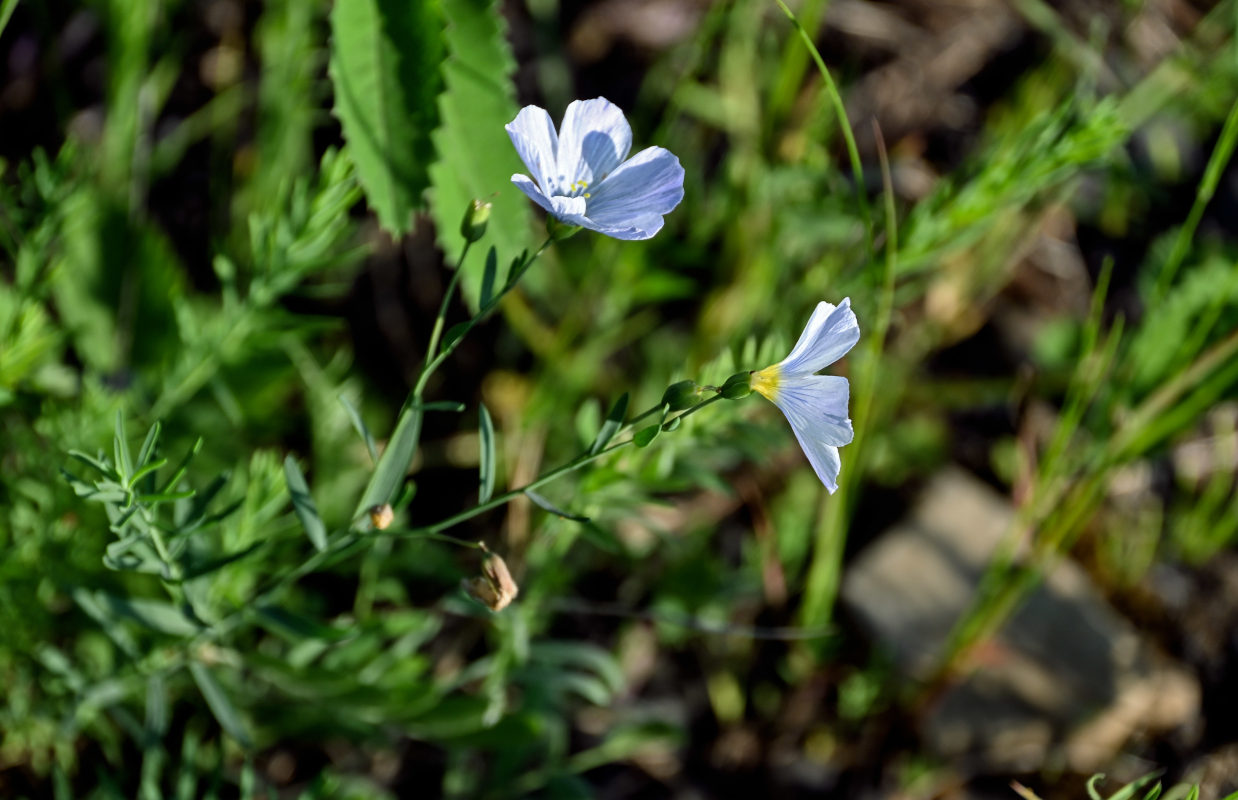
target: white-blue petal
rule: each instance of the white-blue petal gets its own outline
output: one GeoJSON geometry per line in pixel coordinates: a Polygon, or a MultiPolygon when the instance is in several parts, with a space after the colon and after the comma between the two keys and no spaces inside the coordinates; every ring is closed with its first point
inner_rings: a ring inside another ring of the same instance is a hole
{"type": "Polygon", "coordinates": [[[684,171],[677,157],[661,147],[650,147],[637,154],[616,169],[592,190],[587,215],[598,224],[615,228],[638,227],[637,222],[652,214],[663,215],[674,209],[683,198],[684,171]]]}
{"type": "Polygon", "coordinates": [[[505,126],[513,145],[543,192],[548,195],[553,193],[549,181],[554,175],[557,165],[559,142],[552,119],[545,110],[537,106],[530,105],[522,108],[513,121],[505,126]]]}
{"type": "Polygon", "coordinates": [[[554,212],[554,207],[550,199],[545,196],[541,190],[528,176],[521,174],[513,174],[511,178],[512,183],[530,198],[548,212],[554,212]]]}
{"type": "Polygon", "coordinates": [[[607,99],[600,98],[573,101],[566,109],[560,130],[555,179],[562,184],[553,192],[557,194],[573,194],[572,183],[579,181],[587,182],[589,191],[616,168],[630,152],[632,140],[632,131],[622,111],[607,99]]]}
{"type": "Polygon", "coordinates": [[[651,238],[660,231],[664,223],[663,217],[658,214],[649,214],[629,220],[624,226],[602,225],[591,219],[586,227],[616,239],[625,240],[645,240],[651,238]]]}
{"type": "Polygon", "coordinates": [[[810,375],[832,364],[852,349],[859,339],[860,333],[857,320],[850,306],[849,298],[844,298],[838,307],[826,302],[819,303],[791,353],[780,364],[783,375],[810,375]]]}
{"type": "Polygon", "coordinates": [[[570,197],[556,196],[549,199],[554,206],[550,210],[555,217],[570,224],[592,228],[590,221],[585,215],[586,201],[583,197],[570,197]]]}
{"type": "Polygon", "coordinates": [[[779,379],[774,401],[787,419],[805,454],[819,477],[830,492],[835,491],[841,463],[837,448],[851,442],[854,435],[851,421],[848,416],[849,386],[847,379],[839,376],[791,375],[783,373],[779,379]]]}

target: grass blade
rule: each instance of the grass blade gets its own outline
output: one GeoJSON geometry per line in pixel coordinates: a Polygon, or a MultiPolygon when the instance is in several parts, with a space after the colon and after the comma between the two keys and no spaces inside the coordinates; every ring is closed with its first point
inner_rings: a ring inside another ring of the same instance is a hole
{"type": "Polygon", "coordinates": [[[312,543],[319,552],[324,551],[327,546],[327,535],[326,528],[319,515],[302,471],[292,455],[287,455],[284,464],[285,476],[296,514],[312,543]]]}

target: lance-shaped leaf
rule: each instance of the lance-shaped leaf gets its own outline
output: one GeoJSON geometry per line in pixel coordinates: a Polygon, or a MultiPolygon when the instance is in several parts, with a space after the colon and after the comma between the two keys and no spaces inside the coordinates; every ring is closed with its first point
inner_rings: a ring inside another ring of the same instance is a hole
{"type": "Polygon", "coordinates": [[[326,528],[320,517],[311,495],[303,473],[293,457],[289,454],[284,461],[285,474],[288,487],[296,513],[309,538],[317,550],[322,551],[327,548],[327,537],[326,528]]]}
{"type": "Polygon", "coordinates": [[[629,400],[629,395],[625,392],[615,403],[608,414],[606,420],[601,427],[590,448],[590,453],[595,454],[603,450],[622,426],[625,419],[629,400]]]}
{"type": "Polygon", "coordinates": [[[483,403],[479,410],[479,444],[480,448],[479,461],[479,504],[485,503],[491,498],[494,489],[496,468],[495,459],[495,433],[490,414],[483,403]]]}
{"type": "Polygon", "coordinates": [[[211,710],[223,729],[245,748],[250,747],[250,740],[239,715],[228,696],[205,665],[193,660],[189,665],[189,669],[203,696],[211,710]]]}

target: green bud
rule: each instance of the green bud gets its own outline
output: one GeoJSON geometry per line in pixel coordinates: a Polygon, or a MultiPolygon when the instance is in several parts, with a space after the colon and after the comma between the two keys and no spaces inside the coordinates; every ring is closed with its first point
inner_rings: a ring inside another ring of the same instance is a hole
{"type": "Polygon", "coordinates": [[[721,393],[724,398],[731,400],[740,399],[745,397],[752,393],[750,372],[741,372],[730,376],[721,388],[721,393]]]}
{"type": "Polygon", "coordinates": [[[470,202],[462,221],[460,231],[462,236],[470,243],[474,243],[480,240],[485,232],[492,207],[491,203],[475,199],[470,202]]]}
{"type": "Polygon", "coordinates": [[[686,409],[698,403],[701,397],[701,389],[694,381],[684,380],[671,385],[665,391],[661,401],[662,405],[669,406],[669,411],[678,411],[686,409]]]}
{"type": "Polygon", "coordinates": [[[676,431],[682,422],[682,417],[676,417],[662,425],[662,430],[668,432],[676,431]]]}
{"type": "Polygon", "coordinates": [[[572,225],[562,222],[553,216],[547,216],[547,231],[549,236],[556,241],[560,241],[569,238],[581,230],[580,226],[572,225]]]}

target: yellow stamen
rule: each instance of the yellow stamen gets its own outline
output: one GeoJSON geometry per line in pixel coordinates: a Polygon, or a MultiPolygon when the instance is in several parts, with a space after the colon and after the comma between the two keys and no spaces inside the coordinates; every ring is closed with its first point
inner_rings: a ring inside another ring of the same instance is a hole
{"type": "Polygon", "coordinates": [[[750,386],[755,391],[771,401],[775,401],[777,397],[780,377],[780,365],[776,364],[752,373],[750,380],[750,386]]]}
{"type": "Polygon", "coordinates": [[[587,192],[586,191],[583,195],[583,197],[587,199],[591,197],[591,193],[587,192]]]}

